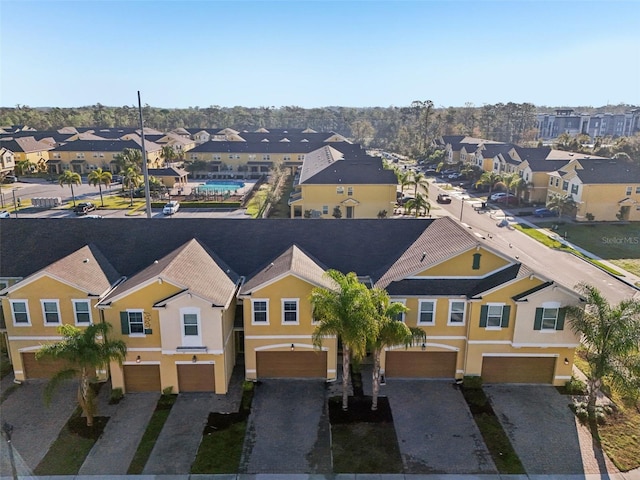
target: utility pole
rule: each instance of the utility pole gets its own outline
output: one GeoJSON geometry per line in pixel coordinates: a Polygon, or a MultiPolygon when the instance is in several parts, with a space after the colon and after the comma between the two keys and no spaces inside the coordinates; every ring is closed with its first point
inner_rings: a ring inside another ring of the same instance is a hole
{"type": "Polygon", "coordinates": [[[146,212],[147,218],[151,218],[151,204],[150,197],[149,180],[145,142],[144,127],[142,114],[141,101],[140,91],[138,91],[139,117],[140,126],[141,132],[141,139],[143,171],[144,180],[145,188],[146,212]]]}

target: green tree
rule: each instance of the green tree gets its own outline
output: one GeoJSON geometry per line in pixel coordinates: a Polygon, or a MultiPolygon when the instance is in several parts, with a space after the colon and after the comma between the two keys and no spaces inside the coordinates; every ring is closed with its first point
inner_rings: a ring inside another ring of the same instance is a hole
{"type": "Polygon", "coordinates": [[[586,372],[588,387],[588,409],[590,416],[594,417],[597,397],[601,390],[604,380],[616,386],[632,398],[637,398],[640,393],[640,301],[633,299],[624,300],[612,306],[595,286],[580,282],[576,287],[586,300],[585,308],[577,307],[568,307],[567,315],[573,331],[582,337],[582,342],[586,350],[586,358],[589,368],[586,372]]]}
{"type": "Polygon", "coordinates": [[[166,145],[162,147],[160,156],[164,159],[165,168],[170,163],[176,158],[176,153],[172,145],[166,145]]]}
{"type": "Polygon", "coordinates": [[[74,208],[76,206],[73,185],[80,185],[82,182],[81,176],[77,173],[70,170],[66,170],[58,177],[58,182],[61,187],[67,185],[70,187],[72,196],[73,204],[74,208]]]}
{"type": "Polygon", "coordinates": [[[101,202],[101,206],[104,207],[104,204],[102,190],[102,185],[106,185],[104,186],[107,187],[111,184],[112,178],[112,174],[108,171],[104,171],[101,167],[89,173],[88,178],[88,183],[94,186],[98,186],[100,194],[101,202]]]}
{"type": "Polygon", "coordinates": [[[143,180],[142,176],[134,166],[129,166],[123,173],[123,187],[129,188],[130,196],[130,205],[133,206],[133,197],[134,189],[138,187],[142,184],[143,180]]]}
{"type": "Polygon", "coordinates": [[[96,408],[91,383],[96,381],[96,371],[100,369],[107,369],[110,361],[117,361],[121,364],[125,359],[127,348],[126,344],[120,340],[109,340],[107,335],[110,329],[110,324],[106,323],[92,324],[82,330],[72,325],[65,324],[58,327],[58,332],[64,337],[60,342],[44,345],[36,354],[36,359],[49,358],[63,360],[69,367],[57,372],[51,379],[45,389],[45,399],[49,402],[57,386],[64,380],[79,377],[79,382],[77,400],[87,419],[87,426],[92,426],[96,408]]]}
{"type": "Polygon", "coordinates": [[[424,191],[424,196],[428,199],[428,189],[429,183],[425,175],[421,172],[417,172],[413,174],[411,179],[409,183],[410,185],[414,186],[414,196],[417,197],[418,191],[421,186],[424,191]]]}
{"type": "Polygon", "coordinates": [[[31,166],[30,162],[26,159],[18,161],[15,164],[15,169],[16,175],[24,175],[30,172],[31,168],[31,166]]]}
{"type": "Polygon", "coordinates": [[[125,148],[121,153],[117,155],[115,159],[120,173],[127,171],[126,170],[130,167],[134,167],[138,172],[142,172],[142,153],[140,149],[125,148]]]}
{"type": "Polygon", "coordinates": [[[421,216],[420,215],[423,210],[427,216],[430,213],[431,205],[426,196],[418,192],[414,198],[406,202],[406,207],[409,212],[414,211],[415,217],[421,216]]]}
{"type": "Polygon", "coordinates": [[[560,217],[565,214],[575,210],[576,206],[575,202],[570,194],[564,195],[553,194],[547,199],[546,207],[550,210],[557,213],[560,217]]]}
{"type": "Polygon", "coordinates": [[[476,165],[470,163],[466,163],[461,169],[460,171],[466,178],[472,184],[476,184],[480,178],[483,172],[481,168],[476,165]]]}
{"type": "MultiPolygon", "coordinates": [[[[502,186],[506,189],[507,197],[509,197],[509,195],[513,190],[514,196],[518,196],[517,192],[521,190],[524,183],[525,183],[522,177],[517,173],[511,173],[507,174],[503,174],[501,180],[496,184],[502,186]]],[[[508,199],[507,204],[508,206],[508,199]]]]}
{"type": "Polygon", "coordinates": [[[409,346],[417,342],[426,340],[426,335],[424,331],[418,328],[411,328],[397,318],[408,310],[406,306],[398,302],[391,302],[389,295],[384,289],[374,288],[369,291],[375,312],[375,320],[379,326],[372,332],[376,334],[369,339],[374,362],[372,376],[372,410],[377,410],[380,384],[380,356],[384,348],[399,345],[409,346]]]}
{"type": "Polygon", "coordinates": [[[318,324],[313,333],[313,344],[320,348],[324,339],[329,336],[337,336],[342,342],[343,375],[342,382],[342,410],[348,410],[348,395],[349,367],[352,359],[357,360],[362,358],[366,355],[368,339],[376,335],[377,324],[374,320],[375,314],[367,287],[359,281],[355,273],[351,272],[346,275],[338,271],[330,269],[325,273],[335,286],[334,288],[317,287],[312,290],[310,298],[313,310],[313,315],[318,324]]]}
{"type": "Polygon", "coordinates": [[[404,197],[404,192],[405,188],[411,184],[411,172],[409,171],[397,169],[395,171],[398,182],[401,188],[401,192],[404,197]]]}
{"type": "Polygon", "coordinates": [[[502,179],[501,175],[494,171],[488,171],[490,172],[485,172],[481,175],[479,180],[475,183],[478,185],[488,186],[489,188],[488,196],[490,197],[493,190],[496,186],[502,179]]]}

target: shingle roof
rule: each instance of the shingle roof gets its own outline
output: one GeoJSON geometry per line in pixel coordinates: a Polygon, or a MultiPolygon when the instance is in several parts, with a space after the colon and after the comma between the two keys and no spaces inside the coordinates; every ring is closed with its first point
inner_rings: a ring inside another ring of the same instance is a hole
{"type": "Polygon", "coordinates": [[[6,140],[0,139],[0,146],[4,147],[13,152],[21,152],[28,153],[42,151],[51,150],[51,146],[45,142],[38,141],[32,136],[16,138],[12,140],[6,140]]]}
{"type": "MultiPolygon", "coordinates": [[[[331,147],[325,147],[324,152],[331,151],[333,154],[327,154],[324,160],[320,160],[315,166],[316,171],[311,171],[309,175],[305,175],[304,168],[304,163],[300,179],[300,184],[318,184],[327,185],[338,184],[371,185],[375,184],[380,185],[397,185],[397,179],[396,174],[391,170],[384,168],[381,157],[368,157],[364,156],[359,158],[343,157],[334,158],[334,153],[337,151],[331,147]]],[[[305,164],[307,164],[307,158],[305,157],[305,164]]]]}
{"type": "Polygon", "coordinates": [[[167,167],[169,168],[148,169],[148,174],[152,176],[171,176],[175,177],[188,175],[188,171],[180,168],[174,167],[167,167]]]}
{"type": "Polygon", "coordinates": [[[332,282],[325,276],[326,268],[321,265],[296,245],[293,245],[282,254],[276,258],[268,265],[254,275],[249,277],[241,289],[241,293],[248,293],[262,285],[287,274],[293,274],[308,281],[313,284],[329,288],[333,286],[332,282]]]}
{"type": "Polygon", "coordinates": [[[216,305],[225,305],[233,294],[238,277],[225,263],[210,252],[197,239],[192,239],[177,249],[160,259],[152,263],[145,269],[128,279],[113,290],[101,303],[107,304],[124,293],[142,285],[155,278],[161,278],[211,301],[216,305]]]}
{"type": "Polygon", "coordinates": [[[509,152],[514,146],[510,144],[485,144],[481,150],[481,153],[484,158],[492,158],[500,154],[505,154],[509,152]]]}
{"type": "MultiPolygon", "coordinates": [[[[78,140],[68,142],[55,148],[54,151],[62,151],[83,152],[87,151],[104,152],[120,152],[126,148],[141,150],[140,144],[134,140],[106,140],[78,140]]],[[[145,141],[145,147],[147,151],[155,151],[161,148],[160,146],[150,141],[145,141]]]]}
{"type": "Polygon", "coordinates": [[[622,160],[614,159],[582,159],[577,161],[583,168],[576,168],[576,174],[584,184],[629,184],[640,183],[640,165],[622,160]]]}

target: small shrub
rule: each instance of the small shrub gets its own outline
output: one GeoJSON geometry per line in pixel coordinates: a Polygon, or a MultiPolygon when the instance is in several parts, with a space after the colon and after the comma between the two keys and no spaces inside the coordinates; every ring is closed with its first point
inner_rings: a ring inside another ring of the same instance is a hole
{"type": "Polygon", "coordinates": [[[167,396],[172,394],[173,392],[173,386],[168,386],[162,390],[162,395],[167,396]]]}
{"type": "Polygon", "coordinates": [[[110,395],[109,404],[117,404],[122,400],[124,396],[123,389],[118,387],[112,389],[110,395]]]}
{"type": "Polygon", "coordinates": [[[574,377],[573,376],[570,380],[565,383],[565,387],[568,394],[573,395],[585,395],[587,392],[587,388],[586,384],[582,381],[574,377]]]}
{"type": "Polygon", "coordinates": [[[596,416],[596,420],[599,425],[603,425],[606,424],[607,417],[605,413],[602,410],[596,409],[595,416],[596,416]]]}

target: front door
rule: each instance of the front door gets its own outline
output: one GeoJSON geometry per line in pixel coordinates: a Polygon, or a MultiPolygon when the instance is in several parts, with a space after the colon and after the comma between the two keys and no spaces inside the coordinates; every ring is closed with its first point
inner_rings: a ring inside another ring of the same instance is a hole
{"type": "Polygon", "coordinates": [[[346,218],[354,218],[354,207],[350,206],[347,206],[346,209],[346,218]]]}

